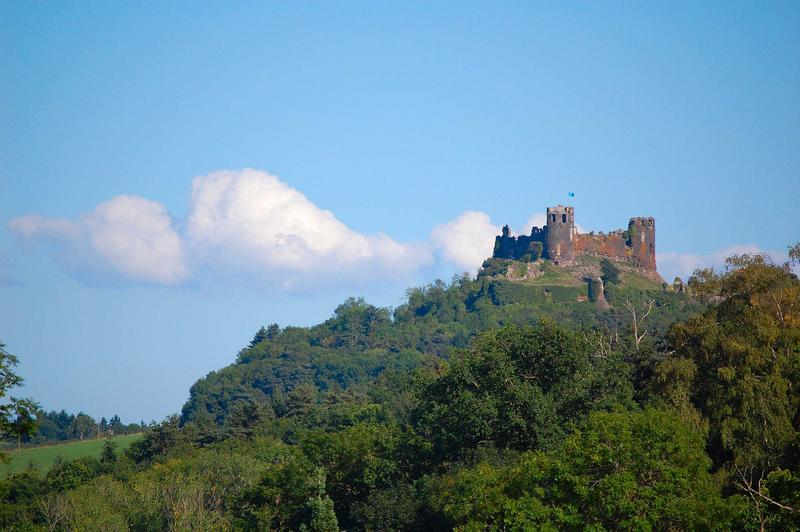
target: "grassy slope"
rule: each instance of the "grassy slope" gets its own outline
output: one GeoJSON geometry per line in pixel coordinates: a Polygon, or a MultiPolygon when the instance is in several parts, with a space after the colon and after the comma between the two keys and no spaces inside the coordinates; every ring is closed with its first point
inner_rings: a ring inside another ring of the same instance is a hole
{"type": "Polygon", "coordinates": [[[622,287],[640,290],[657,290],[661,289],[660,284],[652,280],[637,274],[630,272],[622,272],[622,287]]]}
{"type": "MultiPolygon", "coordinates": [[[[586,285],[583,270],[588,269],[597,270],[595,274],[599,276],[600,258],[591,256],[582,256],[577,259],[575,265],[566,267],[558,267],[547,261],[542,261],[538,263],[544,274],[539,278],[512,281],[535,286],[556,286],[575,287],[585,289],[586,285]]],[[[637,273],[635,269],[623,264],[615,263],[621,271],[622,287],[639,290],[661,290],[660,283],[647,278],[637,273]]],[[[512,268],[520,263],[509,261],[512,268]]]]}
{"type": "Polygon", "coordinates": [[[527,284],[545,286],[549,285],[560,286],[583,286],[585,283],[580,279],[562,269],[555,266],[548,262],[542,262],[540,266],[544,272],[544,275],[533,280],[525,281],[527,284]]]}
{"type": "MultiPolygon", "coordinates": [[[[86,456],[99,456],[106,439],[93,439],[56,445],[41,446],[26,448],[19,451],[14,451],[10,453],[11,460],[9,464],[0,464],[0,478],[12,473],[24,470],[30,462],[42,472],[48,471],[59,455],[66,459],[73,459],[86,456]]],[[[121,452],[129,446],[132,442],[141,437],[140,433],[113,437],[109,439],[117,443],[117,452],[121,452]]]]}

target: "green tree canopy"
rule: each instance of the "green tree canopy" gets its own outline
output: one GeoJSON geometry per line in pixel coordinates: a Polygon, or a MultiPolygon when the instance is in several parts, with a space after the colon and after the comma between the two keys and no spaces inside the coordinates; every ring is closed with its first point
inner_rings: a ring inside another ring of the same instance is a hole
{"type": "Polygon", "coordinates": [[[800,491],[800,332],[800,281],[791,271],[789,264],[775,265],[762,255],[743,255],[728,258],[726,271],[720,274],[711,270],[697,271],[691,281],[693,292],[715,303],[699,315],[672,327],[668,339],[674,354],[657,365],[653,384],[662,398],[679,409],[686,420],[694,420],[699,429],[708,431],[708,449],[715,465],[727,475],[730,485],[750,497],[754,518],[762,529],[771,526],[777,529],[800,527],[800,491]]]}
{"type": "Polygon", "coordinates": [[[600,530],[705,530],[729,528],[742,507],[742,499],[723,499],[719,484],[709,472],[710,461],[704,452],[703,437],[670,413],[649,409],[642,412],[591,413],[582,429],[569,437],[552,453],[527,452],[508,464],[495,465],[484,463],[444,477],[433,488],[433,503],[446,514],[456,528],[475,530],[493,529],[600,530]]]}
{"type": "MultiPolygon", "coordinates": [[[[6,351],[4,343],[0,342],[0,439],[13,439],[31,434],[36,427],[36,413],[39,405],[29,399],[18,399],[13,397],[5,398],[10,390],[21,385],[24,381],[13,369],[20,363],[16,356],[6,351]]],[[[6,461],[9,455],[0,449],[0,461],[6,461]]]]}
{"type": "Polygon", "coordinates": [[[601,278],[605,284],[612,284],[619,285],[621,280],[620,275],[621,273],[619,269],[613,262],[608,259],[602,259],[601,264],[601,278]]]}
{"type": "Polygon", "coordinates": [[[486,443],[520,450],[550,448],[561,440],[567,422],[581,418],[594,409],[607,409],[616,404],[631,404],[632,388],[628,379],[628,366],[612,354],[598,356],[589,337],[559,326],[552,322],[541,322],[538,326],[507,327],[480,335],[470,348],[456,353],[445,371],[423,384],[419,392],[419,406],[415,415],[417,428],[432,441],[436,453],[443,459],[452,459],[462,455],[464,450],[486,443]]]}
{"type": "MultiPolygon", "coordinates": [[[[684,385],[695,408],[709,421],[711,455],[718,466],[728,463],[770,469],[783,463],[789,449],[797,439],[800,420],[800,282],[786,267],[774,266],[763,256],[733,256],[728,261],[729,270],[722,275],[707,271],[694,279],[695,290],[719,302],[697,316],[673,327],[668,338],[675,351],[674,359],[684,360],[692,366],[684,372],[688,380],[684,385]]],[[[662,373],[675,364],[669,358],[661,367],[662,373]]]]}

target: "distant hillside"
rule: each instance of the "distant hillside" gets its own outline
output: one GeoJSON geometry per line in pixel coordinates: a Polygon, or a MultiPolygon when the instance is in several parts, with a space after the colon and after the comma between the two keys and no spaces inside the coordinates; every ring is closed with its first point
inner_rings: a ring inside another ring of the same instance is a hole
{"type": "Polygon", "coordinates": [[[259,332],[248,347],[242,349],[234,363],[199,380],[191,387],[190,398],[182,409],[182,422],[193,420],[222,423],[235,404],[254,402],[278,415],[286,408],[287,395],[301,384],[311,384],[321,395],[336,390],[363,391],[384,372],[406,372],[448,356],[453,348],[464,348],[480,331],[507,324],[530,324],[549,319],[580,329],[607,331],[627,329],[631,317],[624,305],[626,300],[639,305],[651,300],[655,303],[645,326],[659,337],[672,322],[685,318],[699,309],[701,305],[685,294],[662,288],[660,279],[648,278],[639,271],[621,266],[621,283],[606,285],[604,293],[609,306],[602,308],[589,299],[586,277],[600,275],[600,259],[582,257],[570,268],[555,267],[548,261],[528,263],[490,259],[477,277],[458,276],[449,284],[439,281],[423,287],[408,289],[406,302],[395,309],[379,308],[352,297],[338,307],[331,318],[318,325],[305,328],[272,326],[259,332]]]}

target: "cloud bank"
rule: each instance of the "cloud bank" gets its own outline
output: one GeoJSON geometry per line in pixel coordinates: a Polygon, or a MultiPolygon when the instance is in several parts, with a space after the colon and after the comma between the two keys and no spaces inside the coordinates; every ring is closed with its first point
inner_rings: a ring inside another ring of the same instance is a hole
{"type": "Polygon", "coordinates": [[[298,288],[332,280],[355,284],[384,279],[403,279],[434,263],[434,250],[430,243],[401,243],[382,233],[363,234],[349,228],[330,211],[318,207],[303,194],[275,176],[259,170],[246,169],[237,171],[221,171],[198,177],[193,181],[188,213],[181,230],[161,203],[137,196],[116,196],[75,220],[45,217],[35,214],[12,219],[7,226],[24,243],[45,247],[73,274],[83,276],[99,273],[128,281],[170,285],[185,282],[201,271],[223,276],[233,275],[288,288],[298,288]]]}
{"type": "Polygon", "coordinates": [[[121,195],[98,205],[92,212],[73,220],[47,218],[37,215],[30,215],[10,220],[9,229],[25,241],[44,244],[54,252],[60,261],[73,271],[90,270],[117,275],[123,279],[163,284],[175,284],[187,279],[190,272],[186,261],[185,246],[164,206],[156,202],[136,196],[121,195]]]}
{"type": "MultiPolygon", "coordinates": [[[[75,276],[92,279],[95,274],[128,282],[174,285],[194,280],[203,275],[241,278],[297,291],[327,283],[357,285],[383,280],[410,280],[429,267],[474,273],[492,252],[495,237],[501,230],[485,212],[469,210],[433,228],[426,243],[400,242],[382,233],[364,234],[354,230],[277,177],[261,170],[248,169],[213,173],[193,179],[187,218],[179,222],[173,219],[161,203],[137,196],[120,195],[96,206],[92,211],[75,219],[48,218],[34,213],[9,221],[9,230],[25,243],[43,246],[75,276]]],[[[660,273],[668,280],[678,275],[686,279],[696,268],[721,266],[729,254],[763,252],[756,245],[730,247],[708,255],[665,253],[657,254],[660,273]]],[[[545,226],[545,214],[535,213],[518,233],[528,234],[531,226],[545,226]]]]}
{"type": "Polygon", "coordinates": [[[401,277],[430,264],[433,259],[428,246],[397,242],[384,234],[365,235],[348,228],[328,210],[321,209],[300,192],[266,172],[248,169],[240,171],[221,171],[194,179],[186,230],[186,238],[196,257],[204,263],[231,268],[268,272],[281,279],[282,284],[332,276],[367,279],[375,277],[401,277]]]}

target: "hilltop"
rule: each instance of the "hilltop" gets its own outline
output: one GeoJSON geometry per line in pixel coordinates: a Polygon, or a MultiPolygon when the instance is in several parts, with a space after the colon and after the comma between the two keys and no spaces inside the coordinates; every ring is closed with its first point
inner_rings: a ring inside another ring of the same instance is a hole
{"type": "MultiPolygon", "coordinates": [[[[488,277],[541,286],[567,286],[579,288],[587,292],[589,281],[603,276],[602,268],[603,258],[587,255],[577,257],[572,263],[559,265],[546,259],[540,259],[529,262],[495,258],[487,259],[478,273],[478,277],[488,277]]],[[[642,269],[623,262],[614,262],[614,266],[620,271],[620,287],[641,290],[659,290],[666,289],[663,278],[655,271],[642,269]]]]}
{"type": "Polygon", "coordinates": [[[536,324],[545,319],[578,329],[610,332],[627,328],[631,318],[625,302],[641,305],[652,300],[653,309],[644,326],[653,337],[663,335],[669,325],[698,311],[703,305],[684,292],[677,292],[661,284],[638,269],[620,264],[620,283],[605,285],[603,293],[604,306],[590,299],[586,274],[598,274],[602,258],[582,257],[569,266],[556,266],[551,261],[541,260],[528,263],[490,258],[476,277],[457,276],[449,283],[440,281],[407,290],[407,301],[394,309],[374,306],[359,298],[350,298],[337,307],[329,320],[311,327],[281,327],[273,325],[258,332],[248,346],[240,351],[234,363],[199,380],[191,387],[189,400],[183,407],[181,419],[185,422],[199,419],[222,424],[237,403],[252,401],[261,404],[273,404],[275,395],[285,398],[300,386],[309,385],[323,392],[335,390],[363,391],[384,373],[405,372],[449,358],[453,349],[466,347],[482,331],[510,324],[536,324]]]}

